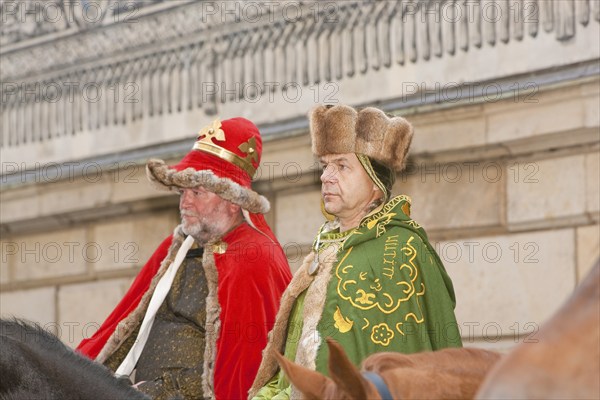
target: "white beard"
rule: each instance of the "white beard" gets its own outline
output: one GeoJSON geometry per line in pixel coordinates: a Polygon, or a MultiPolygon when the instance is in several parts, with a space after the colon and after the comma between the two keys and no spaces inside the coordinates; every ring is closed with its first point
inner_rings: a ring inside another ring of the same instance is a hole
{"type": "Polygon", "coordinates": [[[201,218],[195,223],[187,222],[183,216],[186,212],[182,212],[182,229],[185,234],[190,235],[195,239],[197,243],[201,245],[217,241],[220,238],[227,232],[229,228],[226,224],[227,224],[224,219],[213,218],[209,222],[207,218],[201,218]]]}

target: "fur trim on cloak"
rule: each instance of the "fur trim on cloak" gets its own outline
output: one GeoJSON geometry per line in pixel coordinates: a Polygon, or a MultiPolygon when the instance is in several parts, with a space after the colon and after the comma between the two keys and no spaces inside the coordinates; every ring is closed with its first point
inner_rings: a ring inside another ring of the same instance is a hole
{"type": "Polygon", "coordinates": [[[206,320],[205,324],[206,334],[206,338],[204,356],[204,365],[202,379],[203,391],[205,398],[215,398],[214,391],[214,369],[216,357],[216,343],[219,335],[221,322],[220,321],[220,313],[221,309],[218,299],[218,273],[214,258],[214,254],[212,246],[208,245],[204,247],[203,264],[208,285],[208,295],[206,299],[206,320]]]}
{"type": "MultiPolygon", "coordinates": [[[[206,245],[204,249],[203,264],[208,284],[208,295],[206,299],[206,344],[204,354],[204,365],[202,379],[203,390],[205,397],[214,398],[214,367],[216,356],[216,343],[220,330],[220,306],[218,302],[218,276],[212,245],[206,245]]],[[[180,225],[174,229],[173,241],[166,256],[152,280],[148,291],[143,295],[139,305],[126,317],[121,321],[95,360],[101,364],[120,347],[142,322],[153,293],[159,281],[173,261],[185,238],[180,225]]]]}
{"type": "MultiPolygon", "coordinates": [[[[295,362],[310,369],[315,370],[315,364],[317,351],[322,340],[317,331],[317,326],[321,318],[326,298],[328,284],[331,278],[331,271],[337,260],[337,254],[340,247],[338,243],[331,243],[319,253],[319,268],[317,274],[313,276],[309,275],[308,270],[314,259],[315,253],[311,252],[304,260],[282,297],[280,306],[273,329],[269,333],[267,345],[263,351],[262,361],[253,384],[249,392],[250,399],[278,372],[279,366],[273,354],[277,352],[283,353],[287,336],[287,328],[292,308],[297,298],[304,290],[308,288],[304,302],[304,306],[302,314],[304,322],[297,352],[295,362]]],[[[291,399],[297,399],[303,398],[301,394],[292,388],[291,399]]]]}

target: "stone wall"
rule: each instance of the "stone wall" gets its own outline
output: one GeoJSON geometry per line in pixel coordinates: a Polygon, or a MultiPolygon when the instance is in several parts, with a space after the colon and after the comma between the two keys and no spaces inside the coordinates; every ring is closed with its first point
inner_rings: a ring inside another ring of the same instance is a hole
{"type": "Polygon", "coordinates": [[[2,164],[0,203],[0,315],[20,315],[43,323],[71,346],[92,333],[127,289],[133,277],[158,244],[178,224],[177,197],[151,188],[144,177],[144,162],[152,156],[174,161],[190,149],[193,133],[215,117],[246,116],[258,123],[265,139],[262,165],[254,185],[272,201],[268,220],[285,249],[293,270],[298,267],[323,219],[319,210],[319,171],[310,150],[305,113],[317,102],[343,102],[355,105],[375,105],[411,120],[416,130],[407,170],[398,177],[393,191],[411,196],[413,217],[427,230],[454,282],[458,302],[456,310],[466,344],[503,349],[528,338],[555,311],[600,256],[600,79],[599,1],[460,1],[322,2],[315,13],[315,3],[282,2],[276,9],[261,8],[262,12],[238,21],[218,21],[220,9],[210,10],[192,2],[148,2],[138,10],[136,25],[106,16],[94,26],[80,19],[60,27],[43,25],[23,36],[2,30],[1,69],[3,88],[1,144],[2,164]],[[249,83],[278,82],[279,88],[262,93],[258,101],[234,91],[204,103],[191,88],[202,83],[249,83]],[[97,85],[105,97],[93,103],[78,91],[73,102],[64,96],[56,103],[23,92],[29,87],[68,82],[97,85]],[[130,83],[139,89],[139,103],[114,102],[114,89],[130,83]],[[298,5],[302,18],[292,21],[282,17],[286,4],[298,5]],[[282,85],[294,81],[303,94],[294,102],[282,85]],[[434,17],[448,11],[471,10],[457,19],[434,17]],[[163,37],[147,27],[164,26],[163,37]],[[515,12],[532,18],[515,19],[515,12]],[[216,57],[209,63],[204,51],[216,57]],[[334,22],[327,5],[336,11],[334,22]]]}
{"type": "MultiPolygon", "coordinates": [[[[458,301],[457,314],[467,343],[500,347],[513,345],[515,337],[521,340],[557,309],[599,256],[599,163],[598,124],[593,105],[600,106],[597,80],[562,89],[539,91],[536,103],[530,105],[508,101],[412,114],[416,130],[414,149],[406,172],[398,177],[393,191],[411,196],[413,217],[427,230],[454,281],[458,301]],[[550,123],[556,116],[557,102],[568,112],[568,122],[550,123]],[[521,125],[514,123],[511,116],[520,113],[528,116],[521,125]],[[569,145],[556,146],[562,138],[568,138],[569,145]],[[498,141],[499,134],[515,139],[498,141]],[[434,134],[441,140],[427,139],[434,134]],[[528,129],[533,120],[539,124],[528,129]]],[[[96,182],[95,175],[75,179],[71,182],[36,184],[2,192],[2,221],[16,230],[2,237],[1,302],[3,315],[14,313],[46,323],[59,330],[66,341],[75,344],[98,325],[127,288],[133,276],[159,242],[171,231],[178,221],[176,196],[153,191],[145,180],[141,166],[122,170],[118,177],[115,171],[96,182]]],[[[321,222],[318,175],[307,134],[267,142],[264,152],[263,178],[254,184],[271,199],[272,209],[268,217],[288,255],[293,269],[297,268],[321,222]]]]}

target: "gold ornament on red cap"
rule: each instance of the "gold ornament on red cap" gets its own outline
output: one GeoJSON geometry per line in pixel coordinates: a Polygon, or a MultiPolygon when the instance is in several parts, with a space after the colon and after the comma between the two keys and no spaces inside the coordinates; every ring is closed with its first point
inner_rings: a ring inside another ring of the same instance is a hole
{"type": "Polygon", "coordinates": [[[246,142],[239,145],[238,149],[246,155],[246,157],[242,157],[216,144],[212,140],[213,138],[219,141],[226,141],[225,132],[221,129],[222,125],[220,119],[215,119],[212,124],[205,127],[200,130],[198,135],[198,139],[194,145],[193,149],[205,152],[214,155],[239,167],[248,173],[251,178],[255,175],[256,169],[251,161],[258,163],[259,156],[256,150],[256,140],[253,136],[246,142]]]}
{"type": "Polygon", "coordinates": [[[252,136],[248,141],[241,144],[237,147],[244,153],[248,155],[244,158],[248,163],[252,163],[252,161],[258,163],[259,159],[258,158],[258,154],[256,151],[256,139],[252,136]]]}
{"type": "Polygon", "coordinates": [[[211,142],[211,139],[214,138],[219,141],[225,141],[225,132],[221,128],[221,122],[219,119],[215,119],[212,124],[205,127],[201,129],[198,135],[204,137],[199,141],[205,141],[211,142]]]}

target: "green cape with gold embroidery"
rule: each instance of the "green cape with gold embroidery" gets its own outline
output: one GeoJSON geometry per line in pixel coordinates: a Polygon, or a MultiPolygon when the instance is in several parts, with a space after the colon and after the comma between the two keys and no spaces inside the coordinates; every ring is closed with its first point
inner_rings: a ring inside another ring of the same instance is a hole
{"type": "MultiPolygon", "coordinates": [[[[320,233],[319,242],[323,243],[338,240],[347,235],[340,250],[328,285],[323,313],[317,328],[321,340],[329,336],[341,344],[352,361],[357,365],[370,354],[385,351],[411,353],[420,351],[462,346],[459,332],[454,313],[455,299],[452,283],[440,259],[428,241],[425,231],[409,217],[410,203],[407,196],[398,196],[386,203],[380,211],[364,219],[358,227],[345,233],[320,233]]],[[[316,368],[319,372],[327,373],[328,349],[322,342],[317,353],[316,368]]]]}

